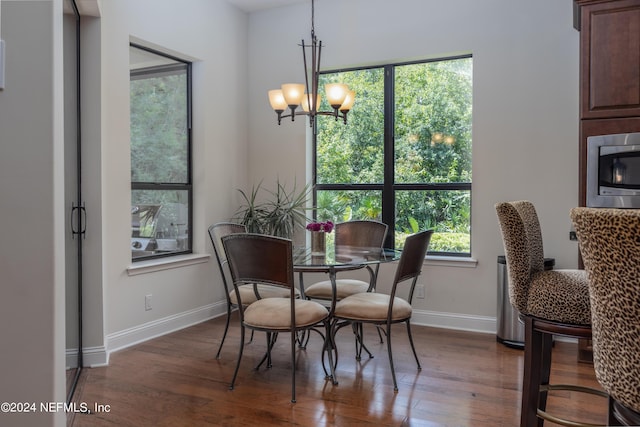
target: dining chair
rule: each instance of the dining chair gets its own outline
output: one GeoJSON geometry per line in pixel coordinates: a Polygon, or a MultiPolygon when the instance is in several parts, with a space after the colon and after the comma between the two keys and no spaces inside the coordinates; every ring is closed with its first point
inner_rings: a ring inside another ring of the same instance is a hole
{"type": "Polygon", "coordinates": [[[234,374],[229,388],[234,389],[243,353],[245,329],[267,332],[267,350],[258,367],[267,359],[267,366],[271,367],[271,351],[279,333],[290,332],[292,384],[291,402],[296,403],[296,334],[301,331],[315,331],[323,336],[323,355],[328,354],[330,370],[330,377],[336,385],[331,348],[326,347],[330,344],[330,331],[329,312],[322,304],[298,297],[294,281],[292,240],[277,237],[257,234],[230,234],[221,239],[226,252],[234,288],[238,297],[238,305],[241,327],[240,349],[234,374]],[[288,293],[288,298],[262,298],[247,306],[243,302],[240,287],[248,285],[256,287],[259,283],[279,287],[288,293]],[[320,325],[325,328],[325,336],[317,330],[320,325]]]}
{"type": "MultiPolygon", "coordinates": [[[[334,239],[336,254],[338,254],[341,246],[382,248],[387,232],[388,226],[382,222],[371,220],[354,220],[336,224],[334,229],[335,235],[334,239]]],[[[376,281],[379,268],[379,263],[374,266],[363,266],[368,270],[369,276],[369,282],[356,279],[336,279],[336,300],[342,299],[350,295],[363,292],[370,292],[375,290],[376,281]]],[[[310,285],[304,289],[304,293],[307,298],[329,301],[333,298],[333,292],[331,280],[325,280],[310,285]]]]}
{"type": "MultiPolygon", "coordinates": [[[[244,225],[230,222],[221,222],[212,225],[208,229],[209,235],[212,242],[224,289],[226,301],[226,322],[222,338],[216,356],[217,360],[220,356],[221,350],[227,335],[231,316],[233,309],[238,308],[238,300],[237,293],[241,295],[242,304],[248,305],[256,301],[261,298],[267,298],[278,297],[287,298],[289,294],[286,289],[265,285],[260,285],[256,287],[249,285],[241,286],[235,289],[227,280],[227,259],[222,242],[223,237],[231,234],[246,233],[246,228],[244,225]]],[[[299,290],[297,294],[299,297],[299,290]]],[[[253,332],[251,338],[253,338],[253,332]]]]}
{"type": "MultiPolygon", "coordinates": [[[[336,256],[338,256],[341,247],[382,248],[389,227],[381,222],[373,220],[353,220],[336,224],[334,228],[335,235],[334,239],[336,256]]],[[[373,266],[369,265],[363,266],[369,273],[369,281],[350,278],[335,278],[336,288],[335,302],[354,294],[375,291],[376,282],[380,263],[373,266]]],[[[333,297],[333,289],[331,280],[324,280],[310,285],[304,289],[305,298],[325,301],[331,301],[333,297]]],[[[356,344],[356,360],[360,360],[363,348],[368,354],[371,359],[373,356],[366,346],[356,344]]],[[[353,323],[354,335],[362,334],[362,324],[353,323]]],[[[383,342],[382,333],[376,327],[381,344],[383,342]]]]}
{"type": "MultiPolygon", "coordinates": [[[[368,323],[383,327],[386,336],[388,356],[394,385],[394,391],[398,391],[392,352],[391,325],[397,323],[405,323],[410,344],[419,371],[421,367],[414,345],[410,325],[412,314],[412,308],[411,304],[416,283],[421,271],[433,230],[428,230],[411,235],[406,239],[391,288],[390,294],[384,294],[376,292],[364,292],[351,295],[343,299],[336,304],[332,322],[332,337],[334,337],[338,330],[343,326],[350,323],[368,323]],[[409,285],[406,299],[399,296],[397,287],[409,285]]],[[[362,346],[362,333],[356,336],[362,346]]]]}
{"type": "Polygon", "coordinates": [[[597,380],[609,396],[609,425],[640,425],[640,209],[609,209],[580,207],[572,209],[570,214],[577,236],[584,265],[588,274],[593,336],[593,361],[597,380]]]}
{"type": "Polygon", "coordinates": [[[592,333],[587,274],[584,270],[561,269],[545,270],[541,228],[534,205],[528,200],[497,203],[495,207],[503,241],[508,272],[510,301],[525,324],[524,355],[520,427],[542,426],[545,419],[563,425],[574,425],[571,420],[562,420],[546,411],[547,393],[553,390],[567,390],[603,395],[602,391],[575,385],[549,384],[551,363],[553,334],[582,339],[590,339],[592,333]]]}

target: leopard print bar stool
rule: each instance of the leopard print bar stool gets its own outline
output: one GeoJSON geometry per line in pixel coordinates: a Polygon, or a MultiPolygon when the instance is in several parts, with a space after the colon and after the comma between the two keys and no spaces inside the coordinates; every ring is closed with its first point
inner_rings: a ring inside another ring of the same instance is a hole
{"type": "Polygon", "coordinates": [[[597,380],[609,395],[609,425],[640,425],[640,210],[615,209],[573,208],[571,213],[585,267],[589,276],[589,286],[592,316],[594,365],[597,380]]]}
{"type": "Polygon", "coordinates": [[[534,205],[528,201],[500,202],[495,206],[502,234],[509,280],[509,295],[511,304],[518,310],[525,325],[525,346],[521,409],[521,427],[543,426],[544,420],[567,426],[581,426],[577,421],[563,420],[546,412],[547,393],[552,390],[571,390],[607,396],[601,391],[574,385],[549,385],[553,334],[590,340],[592,334],[587,275],[585,270],[545,270],[541,229],[534,205]]]}

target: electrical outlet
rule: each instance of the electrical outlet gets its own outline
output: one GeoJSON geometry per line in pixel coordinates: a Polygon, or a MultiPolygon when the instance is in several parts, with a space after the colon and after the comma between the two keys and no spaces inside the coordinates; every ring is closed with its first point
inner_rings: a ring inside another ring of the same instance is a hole
{"type": "Polygon", "coordinates": [[[421,298],[422,300],[425,296],[424,291],[425,293],[424,285],[422,284],[417,284],[415,290],[416,294],[416,298],[421,298]]]}
{"type": "Polygon", "coordinates": [[[577,236],[575,231],[570,231],[569,234],[569,239],[572,241],[578,241],[577,236]]]}
{"type": "Polygon", "coordinates": [[[145,311],[147,311],[152,310],[152,294],[150,294],[145,296],[145,311]]]}

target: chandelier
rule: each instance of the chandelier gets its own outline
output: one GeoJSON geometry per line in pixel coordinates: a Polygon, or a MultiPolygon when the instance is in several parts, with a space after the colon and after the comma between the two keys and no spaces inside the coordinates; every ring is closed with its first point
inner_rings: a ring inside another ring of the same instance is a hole
{"type": "Polygon", "coordinates": [[[305,74],[305,84],[293,83],[282,84],[281,89],[269,90],[268,95],[271,106],[277,114],[278,124],[280,125],[283,118],[290,117],[293,122],[297,115],[308,115],[310,120],[310,126],[314,127],[316,116],[321,115],[334,116],[336,121],[340,118],[347,124],[347,114],[351,109],[355,100],[355,92],[350,90],[346,84],[338,83],[325,84],[325,96],[333,111],[319,111],[318,108],[321,102],[321,96],[318,91],[320,68],[320,59],[322,47],[322,42],[317,40],[314,28],[314,0],[311,0],[311,45],[306,45],[303,38],[301,45],[302,49],[305,74]],[[307,65],[307,48],[311,48],[311,72],[309,77],[307,65]],[[289,114],[283,115],[287,108],[291,110],[289,114]],[[302,111],[296,111],[300,105],[302,111]]]}

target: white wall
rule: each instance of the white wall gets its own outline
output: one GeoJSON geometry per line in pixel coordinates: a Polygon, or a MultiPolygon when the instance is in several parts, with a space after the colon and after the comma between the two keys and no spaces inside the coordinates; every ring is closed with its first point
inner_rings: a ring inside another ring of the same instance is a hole
{"type": "MultiPolygon", "coordinates": [[[[503,253],[494,207],[499,200],[528,199],[536,204],[542,225],[546,256],[556,258],[556,267],[572,268],[577,266],[577,245],[567,239],[570,228],[569,209],[577,204],[578,144],[578,32],[572,27],[572,2],[552,0],[529,1],[519,0],[394,0],[320,0],[315,4],[316,34],[323,43],[322,61],[324,70],[413,59],[437,57],[471,52],[474,63],[472,234],[472,255],[478,262],[475,268],[427,265],[422,279],[426,286],[426,299],[414,301],[414,307],[431,323],[454,326],[460,316],[469,318],[465,325],[487,330],[496,314],[496,257],[503,253]]],[[[310,3],[257,12],[251,15],[249,23],[249,126],[250,152],[249,167],[253,181],[273,181],[277,175],[286,180],[305,180],[305,121],[276,125],[276,118],[268,103],[267,91],[289,81],[303,81],[300,39],[310,40],[310,3]]],[[[384,266],[382,281],[390,280],[394,267],[384,266]]]]}
{"type": "MultiPolygon", "coordinates": [[[[61,0],[25,1],[4,1],[1,5],[1,37],[6,43],[6,87],[0,94],[0,215],[3,227],[0,249],[0,270],[2,274],[2,297],[0,301],[0,337],[2,341],[0,356],[0,402],[65,402],[64,353],[64,222],[63,153],[62,4],[61,0]]],[[[2,425],[41,426],[65,425],[64,413],[30,413],[2,414],[2,425]]]]}
{"type": "Polygon", "coordinates": [[[98,220],[87,230],[101,235],[101,252],[95,251],[99,261],[87,274],[102,268],[99,283],[87,284],[99,298],[104,297],[104,312],[86,313],[85,322],[103,326],[103,334],[95,327],[91,338],[103,342],[109,350],[169,329],[222,312],[223,295],[215,263],[206,259],[204,263],[132,276],[127,273],[132,264],[130,250],[130,160],[129,137],[129,41],[133,40],[193,61],[194,215],[194,252],[207,254],[212,252],[206,229],[212,223],[228,219],[235,211],[238,201],[236,188],[243,187],[247,181],[247,50],[248,16],[221,0],[191,0],[176,2],[110,0],[101,4],[100,37],[92,39],[86,49],[99,51],[101,90],[90,101],[99,96],[99,107],[92,114],[98,117],[99,152],[93,157],[98,159],[99,177],[91,179],[89,185],[98,183],[100,199],[96,204],[99,210],[98,220]],[[147,294],[152,294],[152,311],[145,311],[144,301],[147,294]]]}

